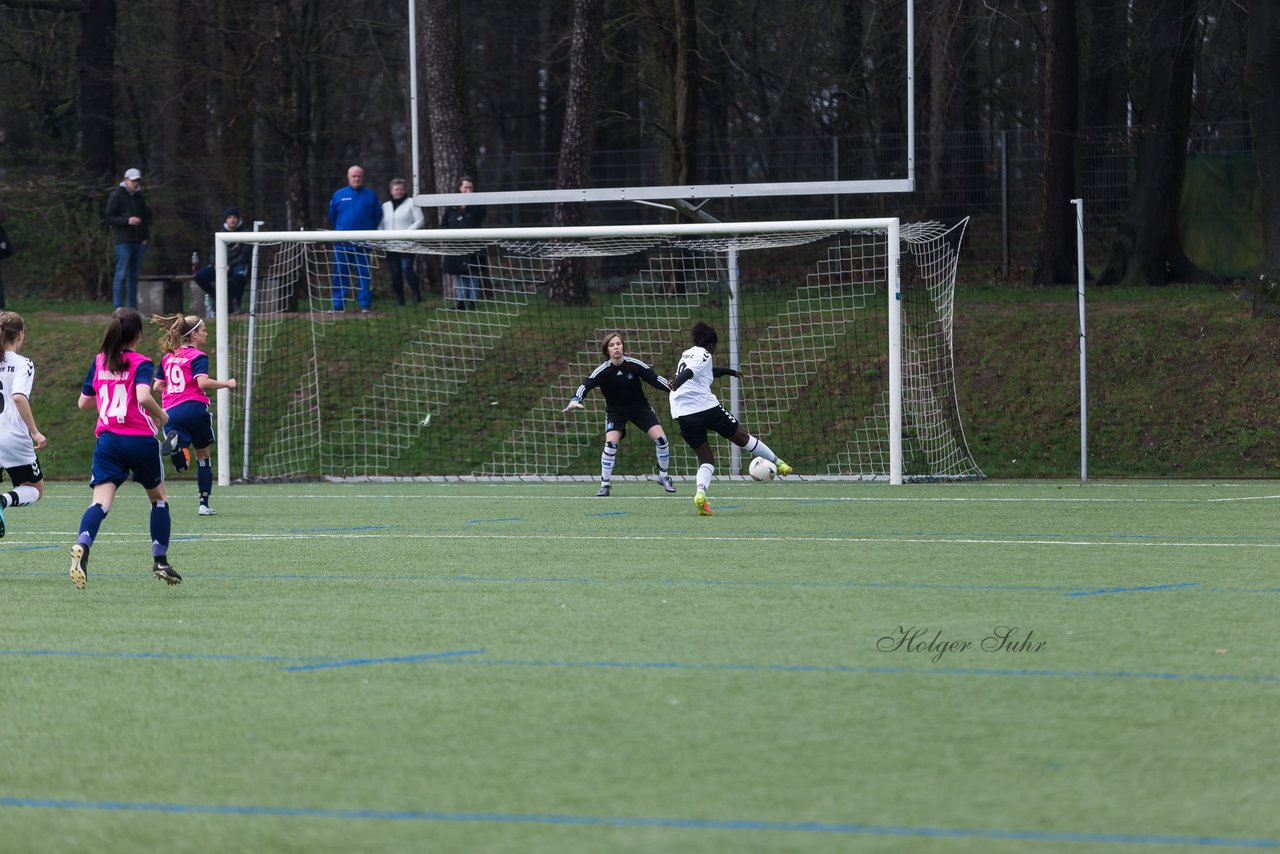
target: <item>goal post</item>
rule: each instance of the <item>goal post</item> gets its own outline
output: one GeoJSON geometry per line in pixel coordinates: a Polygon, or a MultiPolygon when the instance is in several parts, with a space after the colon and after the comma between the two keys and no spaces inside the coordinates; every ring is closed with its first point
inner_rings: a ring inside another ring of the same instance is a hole
{"type": "MultiPolygon", "coordinates": [[[[238,377],[238,389],[217,392],[219,483],[235,479],[377,478],[593,480],[598,477],[604,413],[602,397],[588,395],[586,411],[560,412],[579,382],[603,361],[598,342],[605,331],[621,331],[629,353],[669,377],[694,321],[705,320],[722,335],[717,360],[745,374],[717,392],[751,432],[763,438],[805,477],[901,481],[982,478],[965,443],[955,393],[951,330],[955,267],[963,228],[876,218],[814,221],[455,230],[219,233],[216,240],[216,377],[238,377]],[[418,302],[404,281],[401,306],[389,286],[391,267],[425,270],[443,256],[475,256],[478,299],[459,301],[448,275],[437,289],[422,275],[418,302]],[[256,243],[260,260],[244,301],[247,314],[228,314],[225,247],[232,242],[256,243]],[[564,305],[547,297],[552,264],[565,258],[580,266],[588,287],[586,304],[564,305]],[[356,307],[361,276],[368,275],[373,304],[368,314],[356,307]]],[[[632,425],[618,455],[615,480],[653,478],[653,444],[632,425]]],[[[688,480],[697,470],[696,460],[681,440],[664,394],[646,390],[671,444],[673,476],[688,480]]],[[[738,477],[745,466],[730,444],[717,437],[718,477],[738,477]]]]}

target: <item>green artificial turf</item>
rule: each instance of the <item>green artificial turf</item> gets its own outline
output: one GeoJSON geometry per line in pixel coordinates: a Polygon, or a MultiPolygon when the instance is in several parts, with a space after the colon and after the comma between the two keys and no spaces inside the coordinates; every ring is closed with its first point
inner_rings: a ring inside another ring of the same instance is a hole
{"type": "Polygon", "coordinates": [[[1280,847],[1274,719],[1280,692],[1277,482],[992,482],[952,485],[716,482],[710,496],[714,517],[696,516],[688,481],[671,497],[652,483],[618,482],[610,499],[595,499],[593,484],[287,484],[216,488],[217,517],[197,518],[191,480],[170,481],[175,514],[170,559],[185,581],[173,589],[151,579],[146,498],[136,484],[123,487],[91,553],[86,591],[68,581],[68,550],[89,495],[86,487],[52,483],[38,506],[8,510],[0,567],[0,851],[123,852],[581,851],[934,852],[1196,851],[1280,847]]]}

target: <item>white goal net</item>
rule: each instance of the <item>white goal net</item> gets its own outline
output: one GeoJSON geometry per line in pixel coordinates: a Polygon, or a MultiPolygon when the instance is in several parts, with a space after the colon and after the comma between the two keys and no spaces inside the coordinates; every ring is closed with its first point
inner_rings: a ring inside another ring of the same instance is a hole
{"type": "MultiPolygon", "coordinates": [[[[585,409],[566,415],[561,410],[578,385],[603,361],[598,342],[608,330],[622,333],[628,352],[669,378],[694,322],[705,321],[720,331],[717,365],[740,368],[744,378],[717,381],[721,401],[806,477],[910,480],[982,478],[965,442],[956,398],[952,341],[954,278],[963,228],[879,219],[461,231],[256,233],[218,236],[220,241],[257,242],[257,262],[239,314],[227,315],[224,271],[219,269],[218,376],[236,376],[240,387],[217,398],[219,480],[322,478],[597,478],[605,412],[600,395],[588,395],[585,409]],[[452,276],[439,274],[441,258],[470,255],[478,287],[475,299],[461,302],[452,276]],[[390,267],[408,263],[421,280],[420,302],[406,283],[400,305],[390,287],[390,267]],[[574,266],[577,286],[556,291],[553,267],[574,266]]],[[[615,479],[653,477],[653,445],[633,428],[614,465],[615,479]]],[[[651,388],[646,392],[671,441],[673,477],[692,477],[698,464],[680,438],[663,393],[651,388]]],[[[717,449],[722,477],[738,475],[737,451],[726,442],[717,449]]]]}

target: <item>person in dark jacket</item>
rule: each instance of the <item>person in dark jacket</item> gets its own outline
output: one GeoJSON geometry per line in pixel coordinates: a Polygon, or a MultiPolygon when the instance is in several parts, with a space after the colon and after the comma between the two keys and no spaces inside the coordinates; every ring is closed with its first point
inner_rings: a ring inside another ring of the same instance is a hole
{"type": "MultiPolygon", "coordinates": [[[[481,273],[485,252],[479,251],[469,254],[445,256],[443,260],[443,272],[454,277],[455,281],[456,310],[476,309],[481,273]]],[[[440,224],[444,228],[472,229],[481,227],[486,214],[485,206],[460,205],[446,208],[440,224]]],[[[463,176],[458,182],[457,193],[470,193],[474,191],[474,180],[468,176],[463,176]]]]}
{"type": "Polygon", "coordinates": [[[115,249],[115,268],[113,288],[114,308],[137,308],[138,279],[142,260],[150,237],[151,214],[141,188],[142,174],[137,168],[130,168],[125,172],[123,181],[109,194],[102,222],[111,228],[115,249]]]}
{"type": "MultiPolygon", "coordinates": [[[[228,243],[226,248],[228,293],[231,313],[240,313],[241,304],[248,277],[252,253],[252,245],[245,243],[228,243]]],[[[193,278],[196,284],[210,297],[216,296],[216,271],[214,265],[216,254],[216,240],[215,245],[209,256],[210,263],[194,274],[193,278]]],[[[233,205],[225,210],[222,231],[235,232],[239,231],[242,221],[239,209],[233,205]]]]}

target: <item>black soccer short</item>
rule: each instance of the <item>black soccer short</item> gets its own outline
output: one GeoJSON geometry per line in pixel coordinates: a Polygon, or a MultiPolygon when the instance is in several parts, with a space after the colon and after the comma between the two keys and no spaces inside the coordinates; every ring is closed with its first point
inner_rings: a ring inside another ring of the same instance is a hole
{"type": "Polygon", "coordinates": [[[732,437],[737,431],[739,424],[738,420],[720,404],[702,411],[683,416],[677,418],[682,438],[691,447],[696,449],[706,443],[708,438],[708,431],[713,431],[727,439],[732,437]]]}
{"type": "Polygon", "coordinates": [[[613,430],[618,430],[622,439],[626,434],[626,426],[629,421],[642,431],[646,432],[654,426],[659,425],[660,421],[652,407],[635,407],[623,410],[606,411],[605,426],[606,433],[613,430]]]}

